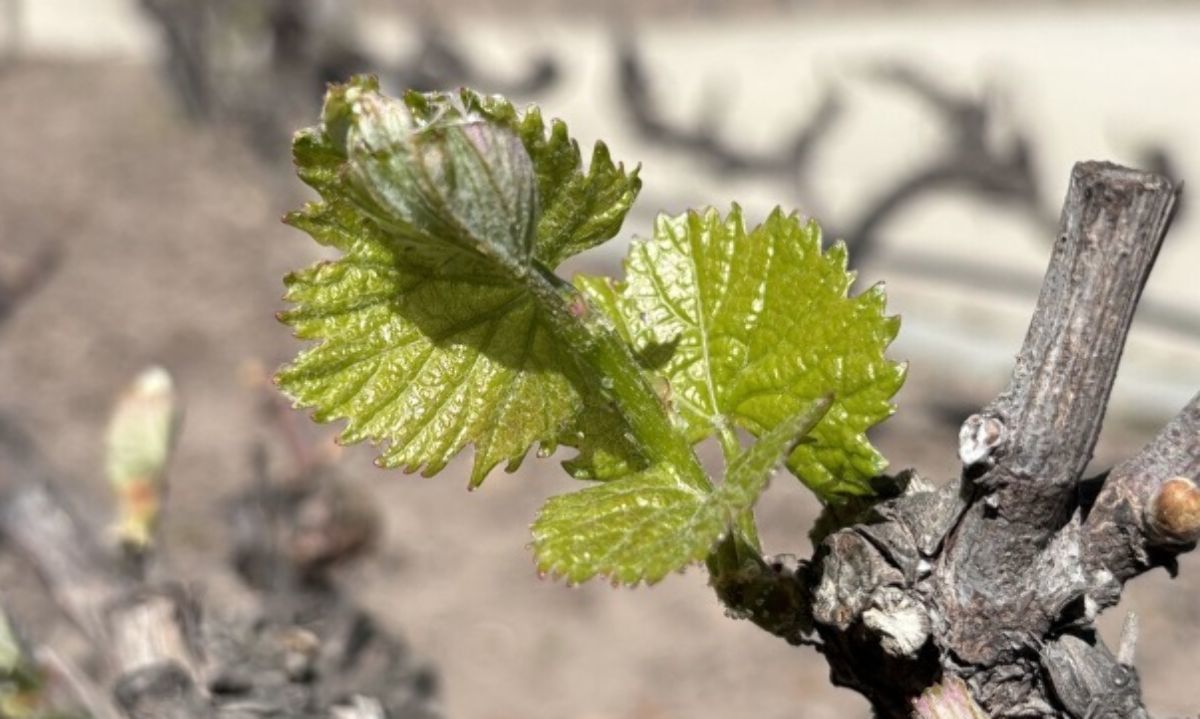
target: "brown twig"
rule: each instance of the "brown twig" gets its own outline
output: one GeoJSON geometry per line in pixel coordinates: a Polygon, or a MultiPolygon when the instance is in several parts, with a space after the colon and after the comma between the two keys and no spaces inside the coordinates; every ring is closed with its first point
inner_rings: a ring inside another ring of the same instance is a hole
{"type": "Polygon", "coordinates": [[[1093,599],[1102,607],[1116,604],[1123,583],[1156,566],[1174,567],[1174,556],[1191,548],[1200,537],[1200,511],[1195,483],[1200,479],[1200,397],[1199,393],[1151,442],[1136,455],[1115,467],[1108,475],[1086,518],[1087,560],[1093,599]]]}
{"type": "Polygon", "coordinates": [[[997,426],[995,442],[986,455],[967,467],[975,493],[981,497],[966,514],[943,561],[943,572],[951,578],[941,599],[951,633],[944,641],[957,655],[969,661],[991,660],[1007,650],[993,642],[997,626],[1036,636],[1046,631],[1060,609],[1053,588],[1042,587],[1039,562],[1048,543],[1071,519],[1082,471],[1090,461],[1133,314],[1170,222],[1176,194],[1174,186],[1163,178],[1100,163],[1081,163],[1073,173],[1054,250],[1038,303],[1009,387],[978,415],[997,426]]]}

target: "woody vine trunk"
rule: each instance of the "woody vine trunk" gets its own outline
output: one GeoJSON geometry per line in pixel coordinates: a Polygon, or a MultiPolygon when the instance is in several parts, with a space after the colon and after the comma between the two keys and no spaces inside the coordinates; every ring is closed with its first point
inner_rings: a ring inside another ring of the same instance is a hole
{"type": "Polygon", "coordinates": [[[1200,532],[1200,495],[1194,483],[1200,468],[1200,394],[1142,451],[1099,478],[1085,478],[1135,308],[1171,220],[1178,190],[1167,178],[1096,161],[1075,165],[1043,289],[1007,389],[965,422],[960,434],[961,476],[938,489],[911,471],[891,480],[896,497],[874,506],[822,540],[811,561],[789,570],[785,561],[767,561],[763,574],[738,586],[717,587],[727,602],[760,598],[748,611],[755,622],[792,639],[810,626],[816,630],[834,682],[865,694],[880,717],[1146,717],[1131,653],[1137,630],[1132,622],[1115,656],[1098,637],[1093,624],[1098,612],[1117,603],[1125,582],[1158,565],[1173,571],[1176,554],[1191,549],[1200,532]],[[961,693],[953,714],[935,706],[940,697],[961,693]]]}

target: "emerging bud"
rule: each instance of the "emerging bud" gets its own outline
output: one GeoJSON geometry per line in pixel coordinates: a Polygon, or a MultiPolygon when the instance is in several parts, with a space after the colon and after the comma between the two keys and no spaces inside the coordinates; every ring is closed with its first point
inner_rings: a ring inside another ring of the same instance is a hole
{"type": "Polygon", "coordinates": [[[1200,490],[1192,480],[1184,477],[1175,477],[1164,482],[1147,508],[1147,523],[1155,538],[1167,543],[1190,543],[1200,540],[1200,490]]]}
{"type": "Polygon", "coordinates": [[[165,489],[165,474],[179,426],[181,413],[170,375],[161,367],[152,367],[141,374],[117,402],[110,420],[107,437],[107,474],[116,494],[119,518],[117,533],[122,542],[138,550],[144,549],[152,542],[165,489]]]}

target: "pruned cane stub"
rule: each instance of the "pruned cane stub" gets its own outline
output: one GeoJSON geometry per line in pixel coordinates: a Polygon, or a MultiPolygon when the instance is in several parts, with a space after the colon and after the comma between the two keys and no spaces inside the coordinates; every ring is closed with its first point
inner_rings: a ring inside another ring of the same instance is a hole
{"type": "Polygon", "coordinates": [[[958,451],[964,467],[960,477],[940,488],[910,480],[900,495],[864,510],[853,524],[825,536],[802,576],[812,606],[812,620],[836,682],[865,694],[882,717],[908,717],[927,708],[930,688],[961,683],[979,709],[994,717],[1147,717],[1132,661],[1134,632],[1115,658],[1097,635],[1093,622],[1099,611],[1116,603],[1125,582],[1155,566],[1168,566],[1200,536],[1200,411],[1200,394],[1147,447],[1100,479],[1086,481],[1082,474],[1092,455],[1133,314],[1172,217],[1178,189],[1164,177],[1097,161],[1075,165],[1040,298],[1007,389],[963,424],[958,451]]]}

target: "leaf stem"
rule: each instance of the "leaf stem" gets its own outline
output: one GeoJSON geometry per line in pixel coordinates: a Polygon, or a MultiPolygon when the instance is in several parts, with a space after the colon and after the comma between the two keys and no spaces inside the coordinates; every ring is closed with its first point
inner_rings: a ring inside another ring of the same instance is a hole
{"type": "MultiPolygon", "coordinates": [[[[732,536],[723,542],[732,549],[738,567],[744,558],[744,550],[747,546],[756,553],[761,552],[761,545],[752,508],[739,514],[736,519],[735,526],[736,532],[740,534],[740,542],[732,536]]],[[[718,427],[717,436],[722,452],[726,475],[734,461],[743,451],[740,441],[735,430],[723,419],[715,425],[718,427]]]]}
{"type": "Polygon", "coordinates": [[[654,389],[641,369],[632,351],[600,313],[588,310],[583,296],[571,285],[537,263],[536,271],[529,274],[525,282],[539,301],[560,340],[568,345],[584,366],[585,381],[591,382],[593,389],[615,403],[650,464],[665,464],[675,468],[686,483],[703,492],[712,491],[712,485],[685,435],[675,426],[654,389]],[[570,307],[584,307],[583,312],[572,312],[570,307]]]}
{"type": "Polygon", "coordinates": [[[718,425],[718,438],[722,451],[724,463],[727,471],[734,460],[742,451],[742,447],[735,430],[722,420],[718,425]]]}

